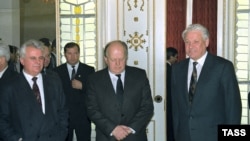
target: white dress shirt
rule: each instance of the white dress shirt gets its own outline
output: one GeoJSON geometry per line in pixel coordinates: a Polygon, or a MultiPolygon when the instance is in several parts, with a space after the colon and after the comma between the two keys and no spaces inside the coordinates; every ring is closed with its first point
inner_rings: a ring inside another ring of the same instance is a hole
{"type": "MultiPolygon", "coordinates": [[[[41,74],[40,73],[36,76],[35,77],[37,77],[37,85],[38,85],[41,98],[42,106],[42,110],[45,115],[45,103],[44,94],[43,79],[41,74]]],[[[34,77],[32,76],[28,74],[23,70],[23,73],[31,88],[32,90],[33,84],[34,83],[32,79],[34,77]]]]}

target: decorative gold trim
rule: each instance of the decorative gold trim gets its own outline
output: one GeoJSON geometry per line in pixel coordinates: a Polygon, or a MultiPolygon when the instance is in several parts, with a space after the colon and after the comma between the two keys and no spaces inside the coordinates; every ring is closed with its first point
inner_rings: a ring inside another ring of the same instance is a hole
{"type": "Polygon", "coordinates": [[[139,18],[138,17],[134,17],[134,22],[138,22],[139,20],[139,18]]]}
{"type": "MultiPolygon", "coordinates": [[[[130,3],[130,0],[127,0],[128,10],[129,11],[133,10],[132,9],[131,7],[132,7],[130,3]]],[[[144,11],[144,0],[142,0],[142,3],[140,7],[140,11],[144,11]]],[[[138,0],[134,0],[134,7],[137,8],[138,6],[138,0]]]]}
{"type": "Polygon", "coordinates": [[[134,36],[130,34],[129,33],[129,37],[132,39],[126,41],[128,42],[126,43],[131,44],[129,47],[130,48],[134,47],[135,51],[138,51],[138,47],[139,47],[143,48],[142,43],[145,43],[147,41],[144,39],[142,39],[143,35],[142,33],[139,37],[138,34],[138,32],[136,32],[135,31],[134,36]]]}
{"type": "Polygon", "coordinates": [[[134,65],[138,65],[139,63],[139,61],[138,60],[134,60],[134,65]]]}
{"type": "Polygon", "coordinates": [[[128,11],[132,11],[131,10],[130,0],[127,0],[128,10],[128,11]]]}
{"type": "Polygon", "coordinates": [[[144,11],[143,6],[144,8],[144,0],[142,0],[142,4],[140,8],[141,11],[144,11]]]}

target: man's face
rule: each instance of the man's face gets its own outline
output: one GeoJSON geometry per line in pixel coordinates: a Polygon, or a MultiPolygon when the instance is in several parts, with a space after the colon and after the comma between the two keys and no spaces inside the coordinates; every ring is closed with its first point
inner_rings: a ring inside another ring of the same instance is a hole
{"type": "Polygon", "coordinates": [[[75,65],[79,60],[80,54],[77,47],[75,46],[76,47],[66,49],[65,56],[68,64],[69,63],[71,65],[75,65]]]}
{"type": "Polygon", "coordinates": [[[172,64],[175,64],[178,60],[178,54],[174,55],[176,56],[170,56],[169,62],[172,64]]]}
{"type": "Polygon", "coordinates": [[[44,47],[44,59],[45,57],[44,62],[44,66],[45,68],[49,66],[48,65],[50,64],[50,59],[51,55],[50,51],[48,47],[44,47]]]}
{"type": "Polygon", "coordinates": [[[202,37],[202,35],[200,31],[191,31],[186,34],[186,37],[184,41],[185,43],[185,47],[186,55],[188,55],[191,59],[196,60],[197,60],[205,54],[206,50],[207,47],[209,43],[209,39],[204,40],[202,37]]]}
{"type": "Polygon", "coordinates": [[[121,44],[117,43],[113,43],[115,44],[111,44],[107,51],[107,57],[105,57],[105,61],[108,66],[110,71],[114,74],[119,74],[124,71],[126,63],[127,57],[126,58],[124,49],[121,44]]]}
{"type": "Polygon", "coordinates": [[[0,56],[0,73],[4,68],[5,70],[5,68],[8,64],[6,58],[4,56],[0,56]]]}
{"type": "Polygon", "coordinates": [[[28,47],[26,48],[26,52],[25,56],[20,58],[20,61],[23,66],[24,71],[29,74],[33,76],[34,76],[38,75],[41,71],[43,67],[44,61],[44,56],[42,50],[32,47],[28,47]]]}

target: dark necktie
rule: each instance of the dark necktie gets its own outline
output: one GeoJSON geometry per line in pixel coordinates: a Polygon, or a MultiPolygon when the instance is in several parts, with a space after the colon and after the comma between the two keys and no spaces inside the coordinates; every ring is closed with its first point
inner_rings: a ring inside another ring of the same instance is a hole
{"type": "Polygon", "coordinates": [[[71,79],[72,81],[75,77],[75,72],[76,74],[75,70],[75,66],[72,66],[72,70],[71,79]]]}
{"type": "Polygon", "coordinates": [[[193,71],[191,77],[190,85],[189,90],[189,102],[192,103],[195,91],[197,80],[197,74],[196,65],[199,63],[197,62],[193,62],[193,71]]]}
{"type": "Polygon", "coordinates": [[[33,87],[32,88],[35,95],[36,99],[40,106],[42,106],[40,93],[39,88],[36,81],[37,79],[37,77],[33,77],[32,79],[34,83],[33,82],[33,87]]]}
{"type": "Polygon", "coordinates": [[[121,104],[122,104],[123,99],[123,95],[124,89],[123,91],[123,86],[120,76],[121,78],[121,74],[120,74],[115,75],[118,77],[116,88],[116,93],[117,97],[121,104]]]}

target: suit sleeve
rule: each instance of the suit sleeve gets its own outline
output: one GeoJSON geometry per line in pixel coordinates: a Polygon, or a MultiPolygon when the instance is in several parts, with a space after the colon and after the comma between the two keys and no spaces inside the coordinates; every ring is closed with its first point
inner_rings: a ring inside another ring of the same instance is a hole
{"type": "Polygon", "coordinates": [[[11,110],[9,106],[11,101],[11,88],[6,85],[4,88],[0,88],[0,139],[8,139],[8,141],[16,141],[21,137],[22,137],[21,133],[17,132],[12,126],[10,119],[11,119],[11,110]]]}
{"type": "Polygon", "coordinates": [[[128,126],[135,130],[136,132],[140,132],[145,129],[146,129],[146,127],[150,121],[153,115],[154,109],[152,97],[151,93],[151,89],[149,83],[149,81],[146,75],[146,74],[145,70],[142,77],[143,78],[142,81],[143,82],[141,87],[140,95],[139,93],[137,94],[142,96],[141,102],[134,117],[131,122],[130,122],[128,126]]]}
{"type": "Polygon", "coordinates": [[[227,124],[240,124],[241,122],[241,111],[242,113],[241,99],[240,92],[237,79],[236,76],[233,65],[230,61],[228,64],[225,64],[224,71],[222,79],[223,88],[225,92],[224,91],[225,97],[225,104],[226,110],[225,108],[226,116],[226,120],[227,124]]]}

